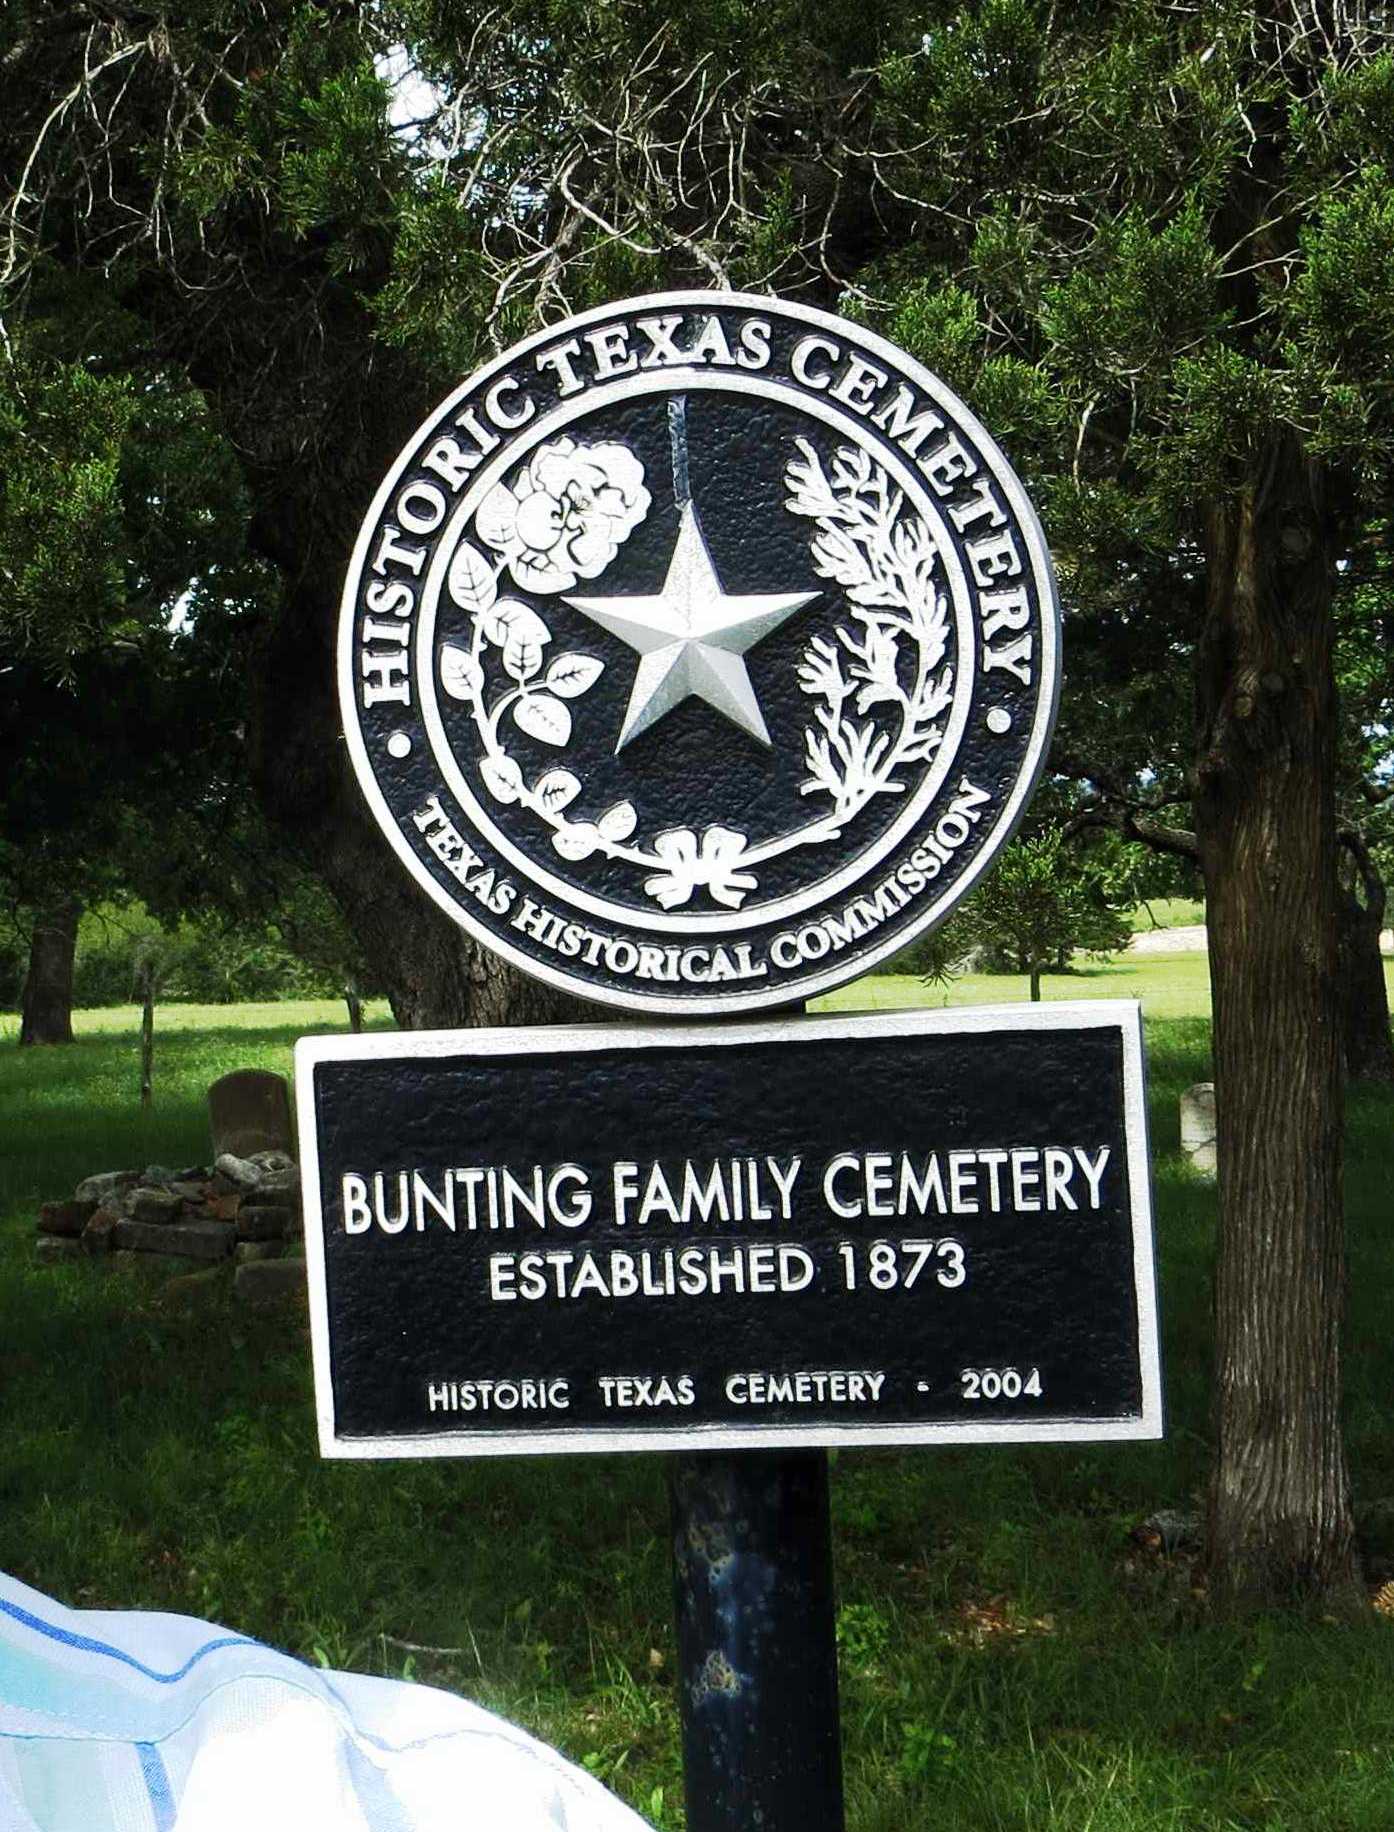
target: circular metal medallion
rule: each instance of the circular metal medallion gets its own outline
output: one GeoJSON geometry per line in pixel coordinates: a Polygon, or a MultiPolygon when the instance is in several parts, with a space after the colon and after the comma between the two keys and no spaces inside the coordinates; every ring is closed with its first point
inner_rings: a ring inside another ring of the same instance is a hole
{"type": "Polygon", "coordinates": [[[377,818],[413,875],[457,922],[526,971],[594,1000],[639,1009],[714,1013],[788,1004],[855,977],[946,916],[1012,832],[1046,756],[1059,678],[1058,605],[1046,546],[1022,487],[990,437],[945,385],[884,340],[843,319],[769,298],[694,291],[622,301],[548,328],[473,376],[429,417],[397,461],[365,520],[345,585],[339,651],[343,722],[357,774],[377,818]]]}

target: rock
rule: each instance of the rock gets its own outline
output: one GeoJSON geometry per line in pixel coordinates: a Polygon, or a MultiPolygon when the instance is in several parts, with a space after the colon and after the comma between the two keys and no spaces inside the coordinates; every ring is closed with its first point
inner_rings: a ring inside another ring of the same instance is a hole
{"type": "Polygon", "coordinates": [[[175,1222],[180,1215],[183,1205],[180,1197],[168,1190],[143,1186],[131,1192],[126,1209],[128,1216],[137,1223],[164,1224],[175,1222]]]}
{"type": "Polygon", "coordinates": [[[157,1223],[148,1223],[133,1219],[121,1219],[115,1228],[115,1243],[118,1248],[205,1260],[221,1259],[230,1256],[235,1240],[235,1229],[231,1224],[199,1219],[157,1223]]]}
{"type": "Polygon", "coordinates": [[[253,1155],[249,1161],[260,1166],[262,1177],[256,1192],[259,1199],[284,1198],[292,1202],[298,1201],[300,1189],[300,1170],[295,1160],[282,1152],[268,1151],[253,1155]]]}
{"type": "Polygon", "coordinates": [[[115,1247],[115,1230],[121,1218],[113,1209],[99,1207],[90,1218],[84,1228],[81,1241],[84,1252],[91,1254],[105,1254],[115,1247]]]}
{"type": "Polygon", "coordinates": [[[293,1143],[290,1102],[286,1081],[282,1076],[263,1070],[239,1070],[223,1077],[208,1088],[209,1115],[215,1159],[228,1154],[245,1160],[258,1153],[272,1151],[288,1154],[293,1143]]]}
{"type": "Polygon", "coordinates": [[[230,1153],[223,1153],[216,1158],[215,1169],[232,1189],[240,1194],[256,1190],[262,1180],[264,1174],[261,1166],[249,1160],[240,1158],[230,1153]]]}
{"type": "Polygon", "coordinates": [[[76,1238],[80,1236],[88,1220],[98,1207],[96,1199],[66,1200],[41,1203],[37,1225],[40,1234],[76,1238]]]}
{"type": "Polygon", "coordinates": [[[36,1257],[41,1263],[45,1263],[82,1257],[83,1248],[80,1240],[48,1234],[41,1234],[37,1237],[35,1245],[36,1257]]]}
{"type": "Polygon", "coordinates": [[[1163,1508],[1151,1514],[1132,1531],[1132,1537],[1140,1544],[1169,1556],[1184,1552],[1192,1553],[1200,1551],[1202,1540],[1202,1523],[1199,1514],[1163,1508]]]}
{"type": "Polygon", "coordinates": [[[1192,1086],[1183,1093],[1180,1100],[1180,1134],[1182,1151],[1196,1172],[1209,1180],[1215,1179],[1217,1167],[1215,1090],[1213,1083],[1200,1083],[1192,1086]]]}
{"type": "Polygon", "coordinates": [[[231,1187],[243,1196],[253,1195],[262,1200],[277,1198],[298,1198],[300,1183],[298,1166],[282,1152],[268,1152],[244,1160],[232,1154],[223,1154],[217,1161],[216,1169],[231,1187]]]}
{"type": "Polygon", "coordinates": [[[217,1191],[212,1184],[209,1188],[215,1192],[207,1196],[202,1205],[202,1212],[211,1218],[223,1221],[236,1221],[242,1199],[241,1191],[217,1191]]]}
{"type": "Polygon", "coordinates": [[[101,1203],[141,1182],[142,1178],[140,1172],[122,1171],[109,1171],[88,1176],[78,1184],[74,1193],[77,1200],[91,1200],[101,1203]]]}
{"type": "Polygon", "coordinates": [[[283,1256],[284,1250],[281,1242],[273,1240],[249,1240],[237,1242],[234,1256],[238,1265],[278,1259],[283,1256]]]}
{"type": "Polygon", "coordinates": [[[167,1185],[179,1177],[179,1172],[170,1167],[152,1163],[141,1172],[138,1180],[143,1184],[163,1186],[167,1185]]]}
{"type": "Polygon", "coordinates": [[[268,1308],[291,1302],[305,1303],[307,1299],[306,1271],[303,1261],[296,1259],[284,1259],[255,1261],[238,1265],[235,1274],[235,1291],[238,1298],[255,1307],[268,1308]]]}
{"type": "Polygon", "coordinates": [[[202,1206],[205,1202],[210,1188],[206,1179],[192,1180],[183,1176],[170,1182],[169,1191],[183,1202],[193,1206],[202,1206]]]}
{"type": "Polygon", "coordinates": [[[268,1205],[256,1200],[242,1205],[238,1212],[236,1224],[238,1239],[245,1241],[280,1241],[293,1227],[293,1217],[290,1211],[281,1205],[268,1205]]]}

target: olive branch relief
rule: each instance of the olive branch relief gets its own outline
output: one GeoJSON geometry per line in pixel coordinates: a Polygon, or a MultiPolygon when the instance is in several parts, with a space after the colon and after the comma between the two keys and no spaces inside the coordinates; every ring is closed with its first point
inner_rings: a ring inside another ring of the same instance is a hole
{"type": "Polygon", "coordinates": [[[936,586],[937,547],[922,517],[907,511],[903,494],[865,450],[844,446],[835,452],[827,472],[809,441],[798,439],[799,456],[786,466],[787,508],[814,521],[817,531],[810,544],[816,572],[841,586],[852,609],[853,628],[838,626],[834,641],[816,636],[804,651],[797,676],[803,691],[816,701],[814,726],[805,728],[805,763],[809,773],[800,793],[830,797],[835,831],[879,793],[901,794],[905,785],[894,778],[903,765],[927,761],[943,741],[942,717],[952,701],[954,670],[943,663],[948,641],[947,598],[936,586]]]}

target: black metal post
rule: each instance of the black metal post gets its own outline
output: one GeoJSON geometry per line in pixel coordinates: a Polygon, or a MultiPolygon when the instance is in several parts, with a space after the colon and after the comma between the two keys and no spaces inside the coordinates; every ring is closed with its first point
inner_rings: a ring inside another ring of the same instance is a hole
{"type": "Polygon", "coordinates": [[[674,1457],[671,1473],[675,1589],[688,1832],[844,1832],[826,1453],[814,1451],[693,1453],[674,1457]]]}

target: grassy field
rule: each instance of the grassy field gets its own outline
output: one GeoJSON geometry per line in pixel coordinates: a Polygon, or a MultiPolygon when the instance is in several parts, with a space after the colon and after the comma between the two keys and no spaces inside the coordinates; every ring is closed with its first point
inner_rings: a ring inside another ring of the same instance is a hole
{"type": "MultiPolygon", "coordinates": [[[[82,1013],[74,1046],[22,1053],[0,1042],[0,1423],[0,1566],[73,1604],[181,1609],[225,1622],[312,1659],[449,1685],[525,1722],[595,1770],[664,1829],[682,1826],[662,1458],[591,1458],[384,1465],[322,1464],[315,1452],[306,1330],[296,1320],[242,1314],[222,1287],[179,1301],[139,1267],[34,1266],[33,1207],[96,1168],[205,1158],[204,1086],[232,1066],[286,1067],[297,1034],[343,1028],[341,1006],[305,1005],[161,1010],[154,1110],[138,1109],[134,1013],[82,1013]]],[[[1366,1628],[1273,1617],[1237,1629],[1210,1621],[1188,1565],[1138,1549],[1128,1530],[1156,1506],[1192,1507],[1205,1473],[1211,1194],[1178,1160],[1178,1092],[1209,1072],[1204,963],[1165,955],[1046,984],[1049,996],[1142,996],[1147,1011],[1169,1434],[1161,1445],[840,1453],[832,1474],[849,1811],[852,1832],[1388,1832],[1394,1824],[1394,1626],[1372,1614],[1366,1628]]],[[[1391,1174],[1389,1097],[1357,1091],[1350,1104],[1351,1315],[1347,1428],[1359,1499],[1394,1496],[1391,1174]]],[[[905,1003],[926,992],[913,981],[883,981],[844,991],[836,1006],[905,1003]]],[[[1013,983],[968,981],[952,998],[1009,997],[1013,983]]]]}
{"type": "MultiPolygon", "coordinates": [[[[1147,1018],[1209,1018],[1210,992],[1207,956],[1200,952],[1142,957],[1120,956],[1099,962],[1084,962],[1068,975],[1046,975],[1042,982],[1042,999],[1047,1002],[1099,999],[1140,999],[1147,1018]]],[[[1029,983],[1024,977],[967,973],[944,987],[929,985],[915,976],[881,975],[858,981],[814,1003],[815,1010],[879,1010],[908,1007],[937,1007],[1025,1001],[1029,996],[1029,983]]]]}
{"type": "Polygon", "coordinates": [[[1205,908],[1202,900],[1176,897],[1172,898],[1154,898],[1138,906],[1128,914],[1127,921],[1134,931],[1146,932],[1156,929],[1165,929],[1205,924],[1205,908]]]}

